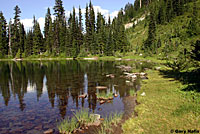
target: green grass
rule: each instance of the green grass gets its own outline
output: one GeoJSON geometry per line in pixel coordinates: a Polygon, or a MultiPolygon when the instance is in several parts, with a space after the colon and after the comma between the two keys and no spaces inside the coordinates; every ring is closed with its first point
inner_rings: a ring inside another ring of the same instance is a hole
{"type": "Polygon", "coordinates": [[[67,118],[62,121],[62,122],[57,125],[57,127],[60,133],[66,134],[70,134],[73,133],[74,130],[80,128],[78,127],[82,127],[87,126],[88,123],[93,123],[95,120],[95,118],[91,116],[90,115],[89,110],[87,109],[83,109],[79,110],[74,113],[74,117],[70,118],[72,119],[67,118]]]}
{"type": "Polygon", "coordinates": [[[72,117],[72,119],[68,119],[70,118],[65,119],[58,125],[58,129],[60,133],[65,134],[69,134],[73,133],[73,131],[77,128],[78,128],[79,125],[75,117],[72,117]]]}
{"type": "Polygon", "coordinates": [[[130,96],[134,96],[136,93],[136,91],[134,89],[130,89],[130,96]]]}
{"type": "Polygon", "coordinates": [[[74,114],[74,115],[76,118],[80,126],[83,126],[88,124],[89,123],[93,123],[95,119],[95,118],[90,116],[88,109],[81,109],[83,110],[76,111],[74,114]]]}
{"type": "Polygon", "coordinates": [[[122,117],[123,114],[121,113],[114,112],[116,113],[111,113],[109,116],[105,117],[105,118],[100,128],[97,133],[100,134],[112,134],[113,133],[112,126],[112,125],[117,126],[117,124],[121,121],[122,117]]]}
{"type": "Polygon", "coordinates": [[[172,129],[186,130],[191,129],[200,129],[200,108],[199,97],[200,99],[199,93],[187,92],[181,90],[185,87],[181,82],[177,81],[172,78],[165,78],[156,71],[151,70],[147,72],[149,79],[144,81],[142,85],[142,89],[138,93],[138,100],[141,104],[136,107],[136,110],[138,114],[138,117],[131,118],[123,124],[123,128],[124,134],[159,134],[170,133],[171,128],[172,129]],[[141,96],[142,91],[146,93],[146,96],[141,96]]]}
{"type": "MultiPolygon", "coordinates": [[[[65,119],[57,125],[57,127],[60,133],[65,134],[69,134],[73,133],[75,129],[77,129],[81,127],[85,127],[90,123],[94,123],[96,120],[95,116],[91,116],[88,110],[89,109],[82,109],[75,112],[73,117],[71,119],[67,118],[65,119]]],[[[111,126],[114,125],[116,126],[120,121],[122,118],[123,113],[119,113],[115,112],[116,113],[109,113],[111,114],[107,117],[105,117],[105,118],[101,125],[100,129],[99,129],[94,133],[103,134],[107,134],[112,132],[112,130],[111,126]]]]}

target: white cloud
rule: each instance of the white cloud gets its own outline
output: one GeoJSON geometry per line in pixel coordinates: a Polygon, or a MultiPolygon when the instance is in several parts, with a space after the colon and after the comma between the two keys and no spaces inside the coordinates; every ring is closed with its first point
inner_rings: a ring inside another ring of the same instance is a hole
{"type": "Polygon", "coordinates": [[[113,11],[110,15],[111,19],[112,19],[118,15],[118,11],[113,11]]]}
{"type": "Polygon", "coordinates": [[[43,30],[45,23],[45,18],[41,17],[37,20],[40,25],[41,30],[43,30]]]}
{"type": "MultiPolygon", "coordinates": [[[[21,23],[23,23],[25,30],[28,30],[32,28],[33,26],[33,19],[23,19],[22,18],[21,23]]],[[[37,20],[40,25],[41,30],[43,31],[45,22],[45,18],[41,17],[37,19],[37,20]]]]}
{"type": "Polygon", "coordinates": [[[26,30],[27,30],[33,27],[33,19],[23,19],[22,18],[21,23],[23,23],[26,30]]]}
{"type": "MultiPolygon", "coordinates": [[[[117,16],[118,12],[119,11],[114,11],[112,12],[108,11],[110,10],[104,9],[100,6],[93,6],[96,18],[97,16],[97,12],[100,12],[104,17],[105,15],[106,21],[110,15],[111,20],[115,17],[117,16]]],[[[69,14],[73,12],[73,10],[69,11],[70,10],[66,10],[65,13],[65,15],[68,17],[71,15],[69,14]]],[[[85,8],[81,8],[81,10],[83,18],[85,17],[85,11],[86,13],[85,8]]],[[[75,8],[76,15],[78,16],[79,10],[79,8],[75,8]]]]}
{"type": "MultiPolygon", "coordinates": [[[[111,20],[115,17],[117,16],[118,12],[119,11],[115,11],[111,12],[109,10],[105,9],[104,9],[100,6],[93,6],[94,8],[96,18],[97,16],[97,12],[101,12],[102,15],[104,15],[106,20],[108,20],[109,15],[111,19],[111,20]]],[[[28,30],[32,28],[33,26],[33,19],[22,19],[21,21],[24,25],[25,29],[28,30]]],[[[36,20],[39,22],[41,30],[43,31],[45,22],[45,18],[43,17],[41,17],[36,20]]],[[[82,15],[83,19],[83,24],[86,22],[84,22],[85,20],[85,8],[81,8],[82,15]]],[[[65,13],[66,17],[69,18],[71,12],[72,14],[73,10],[69,11],[70,10],[66,10],[65,13]]],[[[76,15],[78,16],[79,10],[79,8],[75,8],[76,15]]],[[[54,21],[55,17],[55,16],[53,15],[51,16],[54,21]]],[[[44,8],[47,9],[47,7],[44,8]]],[[[50,8],[52,8],[51,6],[50,8]]]]}

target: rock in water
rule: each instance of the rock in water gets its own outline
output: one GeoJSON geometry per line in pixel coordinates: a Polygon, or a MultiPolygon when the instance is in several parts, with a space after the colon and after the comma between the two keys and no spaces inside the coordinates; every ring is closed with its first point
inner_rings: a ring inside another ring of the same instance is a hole
{"type": "Polygon", "coordinates": [[[114,97],[118,97],[118,94],[114,94],[114,97]]]}
{"type": "Polygon", "coordinates": [[[100,90],[103,89],[107,89],[107,87],[103,86],[98,86],[95,88],[100,90]]]}
{"type": "Polygon", "coordinates": [[[141,71],[140,76],[146,76],[148,74],[143,72],[142,72],[141,71]]]}
{"type": "Polygon", "coordinates": [[[104,104],[105,102],[106,101],[102,100],[101,99],[100,104],[104,104]]]}
{"type": "Polygon", "coordinates": [[[46,134],[53,134],[54,130],[53,132],[53,129],[48,129],[48,130],[43,133],[46,134]]]}

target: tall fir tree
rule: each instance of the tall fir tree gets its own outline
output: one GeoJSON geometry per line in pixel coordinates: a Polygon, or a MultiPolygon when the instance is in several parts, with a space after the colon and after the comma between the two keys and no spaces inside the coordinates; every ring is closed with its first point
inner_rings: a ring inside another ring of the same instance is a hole
{"type": "Polygon", "coordinates": [[[20,37],[19,40],[20,56],[21,58],[23,53],[24,53],[24,49],[26,37],[25,28],[24,30],[24,25],[22,24],[20,24],[19,31],[20,35],[18,36],[20,37]]]}
{"type": "Polygon", "coordinates": [[[149,51],[153,51],[154,49],[155,44],[154,46],[155,42],[156,44],[156,25],[153,11],[151,11],[150,13],[149,20],[150,18],[149,22],[148,35],[148,36],[144,44],[144,49],[149,51]]]}
{"type": "Polygon", "coordinates": [[[60,47],[64,47],[65,45],[65,32],[66,28],[65,24],[66,24],[65,20],[66,22],[65,17],[65,11],[64,9],[62,0],[55,0],[55,5],[53,9],[54,9],[54,14],[56,18],[54,21],[54,33],[55,31],[54,36],[54,50],[56,55],[59,55],[61,50],[60,51],[60,47]]]}
{"type": "Polygon", "coordinates": [[[193,3],[193,8],[191,20],[190,20],[188,25],[187,32],[189,35],[189,36],[193,36],[199,34],[200,33],[200,29],[198,25],[199,24],[198,15],[198,10],[197,9],[196,2],[193,3]]]}
{"type": "Polygon", "coordinates": [[[92,54],[96,54],[96,47],[95,32],[95,15],[93,6],[90,0],[89,9],[89,41],[90,49],[92,54]]]}
{"type": "Polygon", "coordinates": [[[0,12],[0,57],[5,57],[8,53],[8,47],[7,32],[7,25],[6,27],[7,24],[2,12],[0,12]]]}
{"type": "Polygon", "coordinates": [[[83,42],[83,31],[82,18],[82,14],[80,6],[79,7],[79,17],[78,21],[79,19],[78,26],[78,39],[79,53],[80,51],[81,46],[82,48],[83,42]]]}
{"type": "Polygon", "coordinates": [[[90,28],[89,19],[89,11],[88,4],[86,4],[86,8],[85,11],[86,9],[85,14],[85,25],[86,29],[85,40],[85,44],[84,42],[87,53],[90,49],[90,45],[89,47],[90,43],[90,37],[89,39],[90,34],[90,30],[89,26],[90,28]]]}
{"type": "Polygon", "coordinates": [[[43,53],[44,52],[43,37],[42,32],[41,34],[40,26],[36,19],[35,18],[34,16],[34,20],[33,33],[33,54],[37,55],[43,53]]]}
{"type": "Polygon", "coordinates": [[[107,50],[105,54],[105,55],[110,56],[114,55],[113,54],[113,40],[112,31],[111,22],[110,15],[108,19],[108,24],[107,28],[108,34],[107,33],[108,38],[107,36],[106,50],[107,50]]]}
{"type": "Polygon", "coordinates": [[[20,32],[19,34],[20,29],[19,31],[20,23],[20,15],[21,11],[19,7],[18,8],[18,4],[14,9],[15,12],[14,13],[15,17],[14,15],[14,22],[12,30],[12,47],[11,45],[12,49],[12,54],[15,58],[15,56],[19,50],[18,51],[19,47],[19,45],[20,39],[19,41],[20,37],[19,39],[20,32]]]}
{"type": "Polygon", "coordinates": [[[26,35],[25,46],[24,45],[25,56],[31,56],[33,53],[33,31],[31,30],[29,30],[26,35]]]}
{"type": "Polygon", "coordinates": [[[47,13],[45,19],[44,34],[44,38],[45,50],[50,51],[51,47],[52,47],[50,43],[50,41],[52,37],[50,37],[50,34],[53,34],[49,32],[53,32],[52,31],[50,28],[50,24],[52,29],[52,21],[50,9],[50,8],[47,9],[47,13]]]}

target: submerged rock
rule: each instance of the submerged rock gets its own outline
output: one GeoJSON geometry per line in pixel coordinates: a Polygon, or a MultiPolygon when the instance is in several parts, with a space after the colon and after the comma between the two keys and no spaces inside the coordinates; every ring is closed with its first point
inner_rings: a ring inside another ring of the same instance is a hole
{"type": "Polygon", "coordinates": [[[53,129],[49,129],[46,131],[44,131],[44,134],[53,134],[54,130],[53,129]]]}
{"type": "Polygon", "coordinates": [[[114,78],[115,77],[114,74],[110,74],[106,75],[106,77],[114,78]]]}
{"type": "Polygon", "coordinates": [[[102,90],[100,89],[104,90],[102,89],[107,89],[107,87],[103,86],[97,86],[96,89],[102,90]]]}

